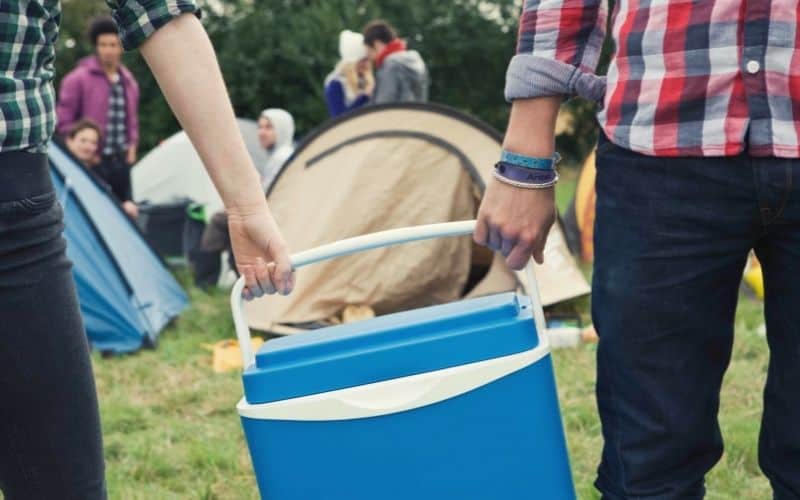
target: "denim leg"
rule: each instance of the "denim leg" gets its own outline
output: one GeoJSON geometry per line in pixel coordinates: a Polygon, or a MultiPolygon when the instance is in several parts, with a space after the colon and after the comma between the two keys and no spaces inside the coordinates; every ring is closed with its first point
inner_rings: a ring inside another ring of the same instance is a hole
{"type": "MultiPolygon", "coordinates": [[[[8,500],[93,500],[106,498],[98,407],[87,341],[80,316],[76,293],[61,231],[62,212],[50,185],[46,159],[41,162],[33,161],[34,155],[14,155],[14,161],[0,162],[0,308],[0,489],[8,500]],[[12,184],[16,180],[38,186],[30,195],[17,198],[24,189],[12,184]],[[9,169],[18,167],[19,177],[10,174],[9,169]]],[[[3,153],[0,160],[10,157],[3,153]]]]}
{"type": "Polygon", "coordinates": [[[756,253],[761,262],[765,285],[765,316],[770,354],[759,445],[759,461],[762,469],[771,482],[776,500],[800,500],[800,259],[800,160],[763,159],[755,161],[756,177],[761,189],[765,228],[764,235],[756,246],[756,253]]]}
{"type": "Polygon", "coordinates": [[[704,496],[704,476],[721,457],[723,445],[717,418],[721,381],[731,356],[735,312],[741,275],[759,219],[750,166],[741,159],[671,159],[646,157],[606,143],[599,148],[597,159],[597,196],[592,316],[599,335],[597,397],[605,442],[596,485],[606,499],[692,499],[704,496]]]}

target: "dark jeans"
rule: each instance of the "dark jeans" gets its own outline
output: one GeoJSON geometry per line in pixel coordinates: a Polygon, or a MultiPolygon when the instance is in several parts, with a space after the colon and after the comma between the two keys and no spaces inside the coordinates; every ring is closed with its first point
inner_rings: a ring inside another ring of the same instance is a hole
{"type": "Polygon", "coordinates": [[[49,174],[46,155],[20,152],[0,153],[0,487],[7,500],[70,499],[105,499],[104,470],[98,408],[87,342],[83,327],[69,262],[65,255],[65,243],[62,237],[62,211],[56,200],[49,174]]]}
{"type": "Polygon", "coordinates": [[[759,443],[759,462],[774,489],[776,499],[800,499],[800,274],[800,161],[742,155],[730,158],[657,158],[636,154],[601,139],[597,155],[597,197],[592,317],[599,334],[597,396],[605,444],[596,485],[607,499],[692,499],[704,496],[704,476],[722,456],[723,445],[717,418],[721,381],[731,356],[738,289],[749,250],[754,248],[762,265],[766,287],[765,310],[770,357],[759,443]]]}
{"type": "Polygon", "coordinates": [[[114,196],[121,202],[132,200],[132,190],[130,170],[131,166],[127,162],[127,155],[124,151],[110,155],[103,155],[100,163],[95,170],[98,176],[102,178],[110,187],[114,196]]]}

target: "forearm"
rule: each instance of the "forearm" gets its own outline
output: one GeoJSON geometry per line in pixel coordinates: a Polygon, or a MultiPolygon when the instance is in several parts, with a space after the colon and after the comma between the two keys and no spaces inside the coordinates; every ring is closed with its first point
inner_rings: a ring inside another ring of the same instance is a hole
{"type": "Polygon", "coordinates": [[[559,108],[563,98],[557,96],[551,96],[526,99],[518,99],[513,102],[508,128],[504,140],[503,147],[509,151],[528,156],[541,157],[548,157],[553,155],[555,138],[554,131],[559,108]]]}
{"type": "Polygon", "coordinates": [[[258,175],[239,132],[235,117],[211,43],[199,20],[193,14],[184,14],[155,32],[141,47],[141,52],[151,69],[176,117],[194,145],[228,209],[240,213],[245,213],[263,209],[265,202],[264,194],[261,190],[258,175]]]}
{"type": "Polygon", "coordinates": [[[604,81],[594,75],[605,35],[607,0],[586,0],[578,4],[564,0],[527,0],[524,4],[520,25],[516,55],[509,65],[506,77],[505,97],[510,101],[533,97],[556,95],[568,96],[579,95],[593,101],[599,100],[604,92],[604,81]]]}

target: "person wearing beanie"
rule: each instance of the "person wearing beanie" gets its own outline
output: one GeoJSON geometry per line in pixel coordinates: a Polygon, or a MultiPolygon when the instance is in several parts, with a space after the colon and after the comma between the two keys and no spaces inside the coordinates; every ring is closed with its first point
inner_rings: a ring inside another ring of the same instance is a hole
{"type": "Polygon", "coordinates": [[[339,48],[340,60],[335,69],[325,78],[325,97],[330,116],[335,117],[343,113],[357,109],[365,105],[369,102],[375,85],[372,71],[362,35],[345,29],[339,35],[339,48]]]}
{"type": "Polygon", "coordinates": [[[429,76],[428,71],[422,56],[416,51],[407,49],[406,42],[398,37],[394,28],[384,20],[374,20],[366,25],[363,30],[364,43],[367,49],[368,56],[376,68],[376,86],[373,97],[372,102],[376,104],[399,102],[424,102],[428,101],[429,76]]]}

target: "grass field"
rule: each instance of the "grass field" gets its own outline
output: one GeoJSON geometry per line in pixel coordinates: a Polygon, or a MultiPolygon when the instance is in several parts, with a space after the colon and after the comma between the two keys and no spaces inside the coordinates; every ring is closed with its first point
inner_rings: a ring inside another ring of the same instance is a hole
{"type": "MultiPolygon", "coordinates": [[[[234,337],[225,292],[206,294],[190,287],[192,305],[174,326],[164,332],[157,349],[111,359],[94,358],[104,430],[110,496],[114,499],[245,499],[258,498],[246,447],[234,407],[241,395],[241,382],[237,373],[214,374],[211,369],[211,355],[201,344],[234,337]]],[[[761,409],[761,394],[766,371],[767,355],[765,340],[760,333],[761,303],[743,294],[737,316],[734,358],[725,380],[722,401],[721,421],[726,442],[726,454],[708,479],[709,499],[764,499],[769,497],[769,488],[757,465],[756,442],[761,409]]],[[[557,351],[554,356],[563,413],[578,496],[581,500],[598,498],[591,485],[601,445],[600,429],[594,402],[595,345],[589,345],[576,349],[557,351]]],[[[586,315],[588,301],[584,298],[568,306],[586,315]]],[[[569,192],[575,176],[566,175],[562,186],[569,192]]],[[[563,207],[569,198],[560,192],[559,205],[563,207]]]]}
{"type": "MultiPolygon", "coordinates": [[[[103,421],[110,493],[112,499],[249,499],[258,497],[245,444],[234,407],[242,392],[238,373],[215,374],[210,370],[211,355],[201,344],[233,337],[225,293],[206,294],[191,289],[192,306],[176,325],[163,334],[157,350],[111,359],[94,358],[103,421]]],[[[709,499],[768,499],[769,489],[757,466],[756,442],[767,356],[764,338],[758,333],[761,322],[761,305],[753,299],[743,296],[737,316],[734,359],[727,375],[723,391],[721,420],[727,446],[725,456],[709,478],[709,499]]],[[[593,395],[595,346],[589,345],[578,349],[557,351],[554,355],[561,400],[577,491],[581,499],[597,498],[591,485],[601,442],[593,395]]]]}

